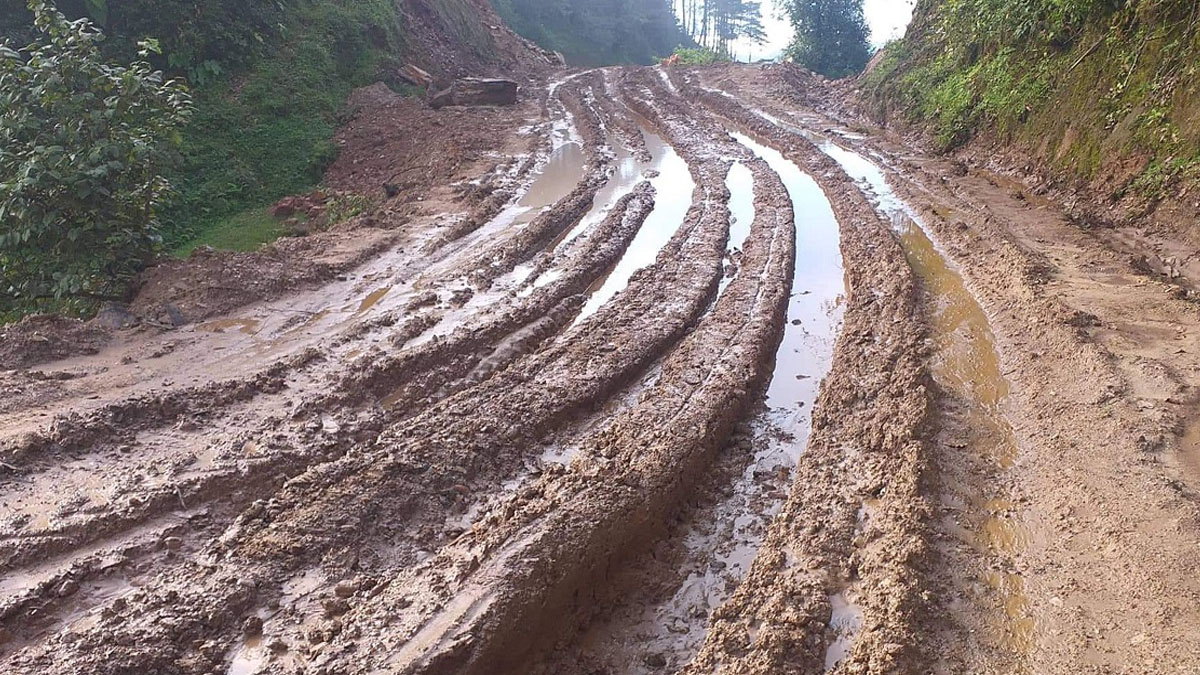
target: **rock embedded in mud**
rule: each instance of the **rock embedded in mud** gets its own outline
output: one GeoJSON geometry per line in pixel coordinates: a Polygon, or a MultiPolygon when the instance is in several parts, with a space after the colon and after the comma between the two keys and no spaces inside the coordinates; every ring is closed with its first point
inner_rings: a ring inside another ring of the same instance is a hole
{"type": "Polygon", "coordinates": [[[337,597],[342,598],[348,598],[353,596],[359,589],[361,584],[355,580],[345,579],[340,581],[335,585],[334,592],[337,597]]]}
{"type": "Polygon", "coordinates": [[[648,667],[656,669],[664,668],[667,664],[666,658],[660,653],[653,653],[646,656],[645,655],[644,662],[648,667]]]}
{"type": "Polygon", "coordinates": [[[242,627],[244,636],[248,638],[253,638],[261,636],[263,632],[263,627],[264,623],[261,617],[254,615],[250,615],[244,622],[242,627]]]}
{"type": "Polygon", "coordinates": [[[349,611],[350,606],[346,599],[342,598],[329,598],[322,601],[322,607],[325,618],[332,618],[343,615],[349,611]]]}
{"type": "Polygon", "coordinates": [[[75,594],[79,589],[79,583],[71,578],[63,582],[56,591],[56,595],[61,598],[68,597],[75,594]]]}

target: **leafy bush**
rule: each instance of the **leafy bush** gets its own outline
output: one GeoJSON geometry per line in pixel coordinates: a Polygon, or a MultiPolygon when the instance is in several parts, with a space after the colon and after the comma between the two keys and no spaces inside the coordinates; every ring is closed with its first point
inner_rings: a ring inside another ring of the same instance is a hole
{"type": "Polygon", "coordinates": [[[719,62],[728,62],[730,59],[710,49],[702,47],[691,48],[680,46],[675,49],[670,58],[678,57],[678,63],[685,65],[707,65],[719,62]]]}
{"type": "Polygon", "coordinates": [[[126,67],[106,63],[97,46],[104,37],[88,20],[70,21],[45,0],[30,0],[38,38],[22,50],[0,47],[0,281],[5,295],[0,299],[0,311],[31,310],[50,303],[114,297],[149,260],[159,244],[159,216],[171,187],[163,174],[193,106],[184,85],[166,78],[143,59],[157,46],[144,43],[141,59],[126,67]]]}

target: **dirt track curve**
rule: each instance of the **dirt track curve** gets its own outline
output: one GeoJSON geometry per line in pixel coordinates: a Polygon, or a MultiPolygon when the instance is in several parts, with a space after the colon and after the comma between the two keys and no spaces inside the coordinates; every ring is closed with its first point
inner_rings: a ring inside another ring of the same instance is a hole
{"type": "Polygon", "coordinates": [[[1200,673],[1200,427],[1187,422],[1200,404],[1197,306],[1175,282],[1137,275],[1127,251],[1071,225],[1056,206],[998,174],[916,154],[894,138],[840,119],[827,85],[785,65],[688,70],[606,69],[563,74],[529,97],[539,101],[487,119],[509,135],[479,174],[429,197],[439,208],[412,213],[345,274],[177,331],[124,333],[99,351],[0,374],[0,673],[16,674],[493,673],[1200,673]]]}

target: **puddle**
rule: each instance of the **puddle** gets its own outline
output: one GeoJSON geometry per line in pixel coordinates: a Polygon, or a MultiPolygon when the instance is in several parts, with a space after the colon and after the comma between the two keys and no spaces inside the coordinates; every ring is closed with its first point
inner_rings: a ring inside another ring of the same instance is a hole
{"type": "Polygon", "coordinates": [[[1003,609],[1008,622],[1008,628],[1004,640],[1005,646],[1020,654],[1027,654],[1033,649],[1034,643],[1035,622],[1030,611],[1028,596],[1025,591],[1023,578],[1019,575],[1005,572],[990,571],[985,574],[985,582],[991,589],[1003,598],[1003,609]]]}
{"type": "Polygon", "coordinates": [[[264,644],[263,638],[259,636],[245,638],[233,657],[227,673],[229,675],[253,675],[259,672],[269,663],[270,655],[264,644]]]}
{"type": "MultiPolygon", "coordinates": [[[[843,148],[827,138],[801,131],[855,179],[899,234],[908,262],[935,301],[931,335],[935,346],[932,373],[939,384],[972,403],[966,417],[973,444],[962,451],[980,454],[1002,471],[1012,468],[1016,462],[1018,449],[1012,429],[1001,411],[1010,389],[1002,373],[993,334],[981,306],[966,287],[961,276],[926,233],[914,211],[892,190],[881,167],[862,155],[843,148]]],[[[1009,561],[1028,546],[1031,535],[1020,519],[1016,505],[999,495],[972,495],[964,511],[973,528],[968,540],[981,554],[1009,561]]],[[[1019,655],[1031,651],[1034,625],[1020,575],[990,571],[985,582],[998,593],[1005,610],[1005,623],[999,637],[1003,647],[1019,655]]]]}
{"type": "Polygon", "coordinates": [[[111,602],[136,590],[135,586],[124,576],[116,576],[107,578],[90,580],[81,584],[80,595],[84,600],[78,601],[80,608],[66,616],[62,622],[62,629],[78,633],[84,632],[98,625],[103,611],[111,602]]]}
{"type": "Polygon", "coordinates": [[[538,211],[555,203],[571,192],[582,180],[585,174],[586,159],[582,145],[573,141],[564,144],[553,151],[541,173],[531,186],[529,190],[517,203],[519,207],[533,211],[538,211]]]}
{"type": "Polygon", "coordinates": [[[785,333],[776,357],[775,370],[766,396],[771,410],[771,423],[795,436],[789,452],[793,463],[806,445],[809,431],[808,415],[814,405],[822,379],[831,367],[834,348],[842,320],[845,283],[838,224],[828,200],[816,182],[780,153],[743,134],[733,133],[733,137],[765,161],[781,178],[793,204],[796,226],[796,262],[785,333]]]}
{"type": "Polygon", "coordinates": [[[1009,392],[1009,385],[1002,375],[998,356],[986,315],[965,286],[960,275],[952,269],[920,226],[906,213],[896,213],[894,223],[898,229],[911,266],[936,299],[932,336],[935,344],[934,376],[944,385],[978,403],[982,408],[972,421],[972,425],[984,431],[997,442],[989,451],[994,461],[1002,468],[1011,468],[1015,462],[1016,450],[1014,438],[1000,409],[1009,392]]]}
{"type": "Polygon", "coordinates": [[[686,163],[662,137],[643,128],[646,145],[653,159],[648,168],[659,172],[651,181],[656,190],[655,205],[623,256],[591,295],[573,325],[577,325],[588,318],[627,286],[634,273],[654,263],[660,250],[664,247],[683,223],[693,200],[693,193],[696,187],[686,163]]]}
{"type": "Polygon", "coordinates": [[[830,622],[828,627],[832,638],[826,652],[825,667],[827,671],[832,669],[849,656],[853,643],[854,636],[861,630],[863,621],[863,613],[856,603],[856,599],[852,588],[829,596],[832,612],[830,622]]]}
{"type": "Polygon", "coordinates": [[[196,326],[196,330],[214,333],[224,333],[231,330],[236,330],[247,335],[253,335],[257,333],[261,325],[261,321],[257,319],[248,318],[244,319],[230,319],[216,320],[203,323],[196,326]]]}
{"type": "Polygon", "coordinates": [[[385,286],[374,291],[364,298],[360,303],[355,314],[361,314],[369,310],[376,305],[392,290],[392,286],[385,286]]]}
{"type": "Polygon", "coordinates": [[[283,583],[277,609],[271,610],[265,607],[258,608],[255,614],[264,621],[262,635],[242,637],[232,649],[227,675],[252,675],[263,672],[270,666],[295,671],[300,664],[291,652],[276,655],[270,651],[266,635],[278,636],[281,631],[295,630],[298,625],[302,628],[319,614],[319,606],[311,595],[326,585],[325,577],[319,569],[311,569],[283,583]],[[292,610],[298,610],[301,614],[294,614],[292,610]]]}
{"type": "MultiPolygon", "coordinates": [[[[797,221],[797,257],[788,314],[789,323],[768,397],[770,412],[734,438],[720,461],[729,478],[729,491],[695,512],[673,537],[683,562],[674,576],[679,582],[666,598],[631,602],[625,612],[590,628],[581,639],[585,651],[603,657],[612,672],[650,672],[644,659],[649,654],[671,667],[681,666],[692,658],[706,637],[709,615],[728,599],[747,574],[771,522],[780,511],[791,486],[792,470],[807,440],[810,426],[809,412],[814,405],[820,382],[830,368],[845,290],[837,221],[822,191],[812,179],[778,153],[743,136],[736,137],[778,173],[791,198],[797,221]]],[[[731,193],[731,252],[743,246],[753,219],[753,173],[743,164],[735,162],[726,181],[731,193]]],[[[543,458],[557,460],[562,454],[543,458]]]]}
{"type": "Polygon", "coordinates": [[[755,217],[755,197],[753,172],[741,162],[735,162],[730,170],[725,183],[731,194],[729,203],[730,215],[729,235],[726,253],[726,272],[719,285],[718,298],[736,277],[736,273],[740,266],[740,257],[755,217]]]}
{"type": "Polygon", "coordinates": [[[612,173],[605,185],[598,192],[593,202],[593,207],[585,217],[565,234],[560,241],[550,248],[558,252],[581,234],[600,222],[606,217],[615,203],[621,198],[633,190],[642,179],[643,172],[653,167],[653,161],[647,165],[641,162],[614,136],[609,135],[608,144],[615,154],[612,173]]]}

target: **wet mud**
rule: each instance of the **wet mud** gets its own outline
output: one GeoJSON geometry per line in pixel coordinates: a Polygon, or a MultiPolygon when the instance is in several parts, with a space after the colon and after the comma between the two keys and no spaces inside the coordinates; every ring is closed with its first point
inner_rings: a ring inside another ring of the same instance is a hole
{"type": "MultiPolygon", "coordinates": [[[[1069,410],[1125,444],[1131,423],[1144,438],[1143,461],[1114,474],[1144,481],[1185,421],[1167,408],[1186,404],[1183,370],[1141,361],[1142,415],[1127,415],[1115,375],[1106,399],[1063,375],[1073,362],[1089,377],[1110,377],[1099,347],[1126,344],[1114,326],[1062,310],[1045,296],[1047,269],[1028,241],[998,235],[1001,202],[966,187],[956,192],[899,150],[827,116],[820,82],[788,68],[615,68],[564,73],[536,89],[539,102],[492,121],[512,127],[487,158],[456,167],[474,175],[435,193],[384,246],[320,282],[166,333],[119,335],[95,350],[0,375],[9,397],[0,408],[0,669],[15,673],[598,673],[854,673],[1057,672],[1073,656],[1097,667],[1116,662],[1103,645],[1139,647],[1189,630],[1147,610],[1141,632],[1075,641],[1055,636],[1054,625],[1078,639],[1106,605],[1095,596],[1135,532],[1098,540],[1088,523],[1111,522],[1086,494],[1115,495],[1106,474],[1085,472],[1045,451],[1059,393],[1092,402],[1069,410]],[[1098,574],[1092,580],[1070,573],[1064,559],[1098,574]],[[1047,488],[1068,473],[1084,488],[1047,488]],[[1050,381],[1030,364],[1043,359],[1060,380],[1050,381]],[[1044,336],[1019,323],[1022,303],[1044,336]],[[997,220],[971,219],[981,202],[997,220]]],[[[1187,527],[1163,514],[1186,498],[1186,477],[1180,489],[1155,493],[1158,530],[1187,527]]],[[[1163,547],[1182,570],[1188,568],[1177,536],[1163,547]]],[[[378,158],[350,171],[384,175],[378,158]]],[[[1122,599],[1156,597],[1136,584],[1122,599]]],[[[1063,441],[1057,457],[1086,452],[1063,441]]]]}

